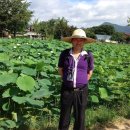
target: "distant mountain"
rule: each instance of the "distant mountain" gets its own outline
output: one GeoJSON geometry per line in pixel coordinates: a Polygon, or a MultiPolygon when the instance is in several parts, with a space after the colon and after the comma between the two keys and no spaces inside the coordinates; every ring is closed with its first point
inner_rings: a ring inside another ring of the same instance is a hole
{"type": "Polygon", "coordinates": [[[110,22],[105,22],[101,25],[110,25],[114,26],[115,30],[115,31],[120,32],[126,33],[130,34],[130,26],[123,26],[115,24],[109,23],[110,22]]]}

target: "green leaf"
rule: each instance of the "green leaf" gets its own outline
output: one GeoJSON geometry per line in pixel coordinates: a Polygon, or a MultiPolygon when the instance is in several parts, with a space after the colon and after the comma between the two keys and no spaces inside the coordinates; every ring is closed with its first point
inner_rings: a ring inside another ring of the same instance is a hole
{"type": "Polygon", "coordinates": [[[28,103],[35,106],[43,107],[44,103],[43,101],[36,100],[29,98],[26,99],[27,103],[28,103]]]}
{"type": "Polygon", "coordinates": [[[1,127],[0,130],[1,130],[1,128],[4,128],[4,130],[8,128],[9,129],[16,128],[17,127],[15,122],[11,120],[5,119],[1,121],[0,122],[0,127],[1,127]]]}
{"type": "Polygon", "coordinates": [[[4,92],[2,95],[3,99],[4,98],[10,97],[10,92],[9,94],[10,89],[10,88],[5,91],[4,92]]]}
{"type": "Polygon", "coordinates": [[[9,60],[9,56],[8,55],[4,53],[0,53],[0,61],[5,61],[9,60]]]}
{"type": "Polygon", "coordinates": [[[104,73],[104,70],[102,66],[100,66],[99,65],[98,70],[100,73],[104,73]]]}
{"type": "Polygon", "coordinates": [[[95,85],[91,84],[89,86],[89,90],[90,90],[94,91],[96,87],[95,85]]]}
{"type": "Polygon", "coordinates": [[[2,108],[4,111],[8,111],[9,109],[9,103],[8,102],[4,104],[3,104],[2,108]]]}
{"type": "Polygon", "coordinates": [[[52,115],[52,111],[47,108],[43,108],[42,111],[47,113],[51,115],[52,115]]]}
{"type": "Polygon", "coordinates": [[[27,65],[32,66],[30,65],[35,65],[36,64],[33,60],[29,59],[24,59],[24,61],[27,65]]]}
{"type": "Polygon", "coordinates": [[[123,92],[121,90],[115,89],[117,90],[112,90],[112,93],[121,95],[122,94],[123,96],[123,92]]]}
{"type": "Polygon", "coordinates": [[[44,62],[42,61],[43,62],[38,62],[36,66],[36,70],[38,71],[42,71],[44,66],[44,62]]]}
{"type": "Polygon", "coordinates": [[[16,123],[14,121],[10,120],[6,120],[5,123],[7,128],[15,128],[16,127],[16,123]]]}
{"type": "Polygon", "coordinates": [[[37,91],[32,94],[32,98],[34,98],[39,99],[43,97],[47,98],[51,96],[50,95],[53,93],[51,92],[47,89],[41,89],[37,91]]]}
{"type": "Polygon", "coordinates": [[[99,87],[99,93],[101,98],[104,99],[108,98],[108,96],[107,89],[99,87]]]}
{"type": "Polygon", "coordinates": [[[49,86],[47,85],[51,85],[51,83],[49,79],[42,79],[38,80],[39,85],[43,86],[44,87],[49,86]]]}
{"type": "Polygon", "coordinates": [[[15,59],[13,59],[12,58],[11,63],[15,65],[20,65],[24,64],[24,62],[20,60],[16,59],[18,60],[15,59]]]}
{"type": "Polygon", "coordinates": [[[55,113],[59,115],[60,113],[60,109],[58,108],[52,108],[52,113],[55,113]]]}
{"type": "Polygon", "coordinates": [[[18,103],[19,104],[25,103],[26,101],[26,97],[22,97],[14,96],[13,95],[12,100],[18,103]]]}
{"type": "Polygon", "coordinates": [[[35,83],[35,81],[32,77],[28,76],[22,76],[18,77],[18,78],[16,83],[21,90],[26,91],[30,91],[30,92],[34,89],[35,83]]]}
{"type": "Polygon", "coordinates": [[[13,96],[18,94],[19,90],[19,89],[15,87],[12,87],[4,91],[4,93],[2,95],[3,98],[5,98],[13,96]]]}
{"type": "Polygon", "coordinates": [[[46,72],[41,72],[41,75],[45,77],[49,77],[48,76],[46,72]]]}
{"type": "Polygon", "coordinates": [[[16,80],[18,76],[18,74],[12,73],[9,74],[9,73],[1,75],[0,76],[0,85],[5,86],[10,83],[16,83],[16,80]]]}
{"type": "MultiPolygon", "coordinates": [[[[0,120],[0,127],[2,127],[6,126],[4,118],[0,120]]],[[[5,129],[4,128],[4,130],[5,130],[5,129]]]]}
{"type": "Polygon", "coordinates": [[[99,100],[97,96],[93,95],[91,97],[91,101],[95,103],[99,103],[99,100]]]}
{"type": "Polygon", "coordinates": [[[25,75],[36,76],[36,70],[28,67],[24,67],[23,65],[22,69],[22,73],[27,74],[25,75]]]}

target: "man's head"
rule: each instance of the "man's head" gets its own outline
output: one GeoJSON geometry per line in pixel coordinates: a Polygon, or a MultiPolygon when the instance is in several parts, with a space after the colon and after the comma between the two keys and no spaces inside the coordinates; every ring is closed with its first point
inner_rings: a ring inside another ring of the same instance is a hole
{"type": "Polygon", "coordinates": [[[86,37],[86,34],[84,30],[80,29],[77,29],[73,31],[72,36],[68,37],[63,37],[61,40],[68,42],[73,44],[73,40],[74,41],[78,41],[79,44],[79,42],[82,43],[80,42],[85,43],[90,43],[96,41],[94,39],[86,37]],[[78,40],[76,40],[76,39],[77,39],[78,40]]]}
{"type": "Polygon", "coordinates": [[[84,45],[86,40],[82,38],[72,38],[71,41],[73,47],[76,48],[82,49],[84,45]]]}

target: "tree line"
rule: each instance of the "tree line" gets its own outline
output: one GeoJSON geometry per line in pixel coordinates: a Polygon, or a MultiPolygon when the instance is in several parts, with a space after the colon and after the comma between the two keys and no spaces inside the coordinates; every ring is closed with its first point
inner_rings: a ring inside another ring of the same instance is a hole
{"type": "Polygon", "coordinates": [[[68,22],[63,16],[62,18],[52,19],[51,19],[47,21],[40,21],[39,23],[38,19],[34,20],[34,21],[30,26],[30,30],[40,34],[44,37],[50,39],[59,39],[63,36],[67,36],[72,34],[73,30],[77,28],[74,26],[70,26],[69,27],[68,22]]]}
{"type": "MultiPolygon", "coordinates": [[[[63,17],[61,18],[51,19],[47,21],[39,21],[38,19],[34,20],[30,25],[29,22],[33,14],[33,12],[29,10],[29,7],[31,3],[24,0],[0,0],[0,36],[3,36],[4,32],[8,32],[7,31],[12,34],[15,38],[17,32],[24,32],[28,27],[31,31],[35,31],[37,33],[41,34],[44,38],[51,39],[59,39],[63,36],[67,36],[71,35],[74,29],[78,27],[72,26],[69,25],[67,20],[63,17]]],[[[96,26],[89,28],[83,28],[85,31],[88,37],[95,38],[96,40],[96,34],[108,35],[112,35],[111,40],[120,41],[118,42],[122,42],[127,39],[126,38],[123,33],[116,32],[113,26],[109,25],[99,25],[101,26],[96,26]]],[[[128,24],[130,24],[130,18],[128,18],[128,24]]]]}
{"type": "MultiPolygon", "coordinates": [[[[62,18],[52,19],[51,19],[47,21],[43,21],[39,22],[37,18],[31,25],[31,30],[32,30],[43,35],[44,37],[51,38],[59,39],[63,36],[67,36],[71,35],[74,29],[78,27],[72,26],[69,25],[67,20],[63,17],[62,18]]],[[[96,34],[109,35],[113,35],[115,32],[115,30],[113,26],[109,25],[99,25],[101,26],[97,26],[89,28],[83,28],[85,31],[88,37],[95,38],[96,40],[96,34]]]]}
{"type": "MultiPolygon", "coordinates": [[[[51,39],[59,39],[63,36],[70,36],[75,28],[76,28],[75,26],[71,26],[69,25],[67,20],[63,17],[62,18],[52,19],[51,19],[47,21],[43,21],[39,22],[38,19],[34,21],[31,25],[31,30],[33,30],[38,33],[43,35],[43,37],[51,39]]],[[[96,26],[89,28],[82,28],[85,30],[87,37],[90,37],[96,39],[96,34],[105,35],[109,35],[111,36],[111,40],[116,41],[118,41],[120,43],[128,41],[130,41],[130,37],[127,37],[124,33],[118,32],[117,33],[112,25],[99,25],[101,26],[96,26]]]]}

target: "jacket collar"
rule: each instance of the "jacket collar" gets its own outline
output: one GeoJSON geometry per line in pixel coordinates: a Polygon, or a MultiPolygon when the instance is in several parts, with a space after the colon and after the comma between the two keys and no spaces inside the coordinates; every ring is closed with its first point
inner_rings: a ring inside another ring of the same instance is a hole
{"type": "MultiPolygon", "coordinates": [[[[83,56],[84,55],[88,55],[88,53],[84,50],[82,50],[80,54],[83,56]]],[[[70,54],[71,56],[72,54],[72,47],[69,52],[70,54]]]]}

